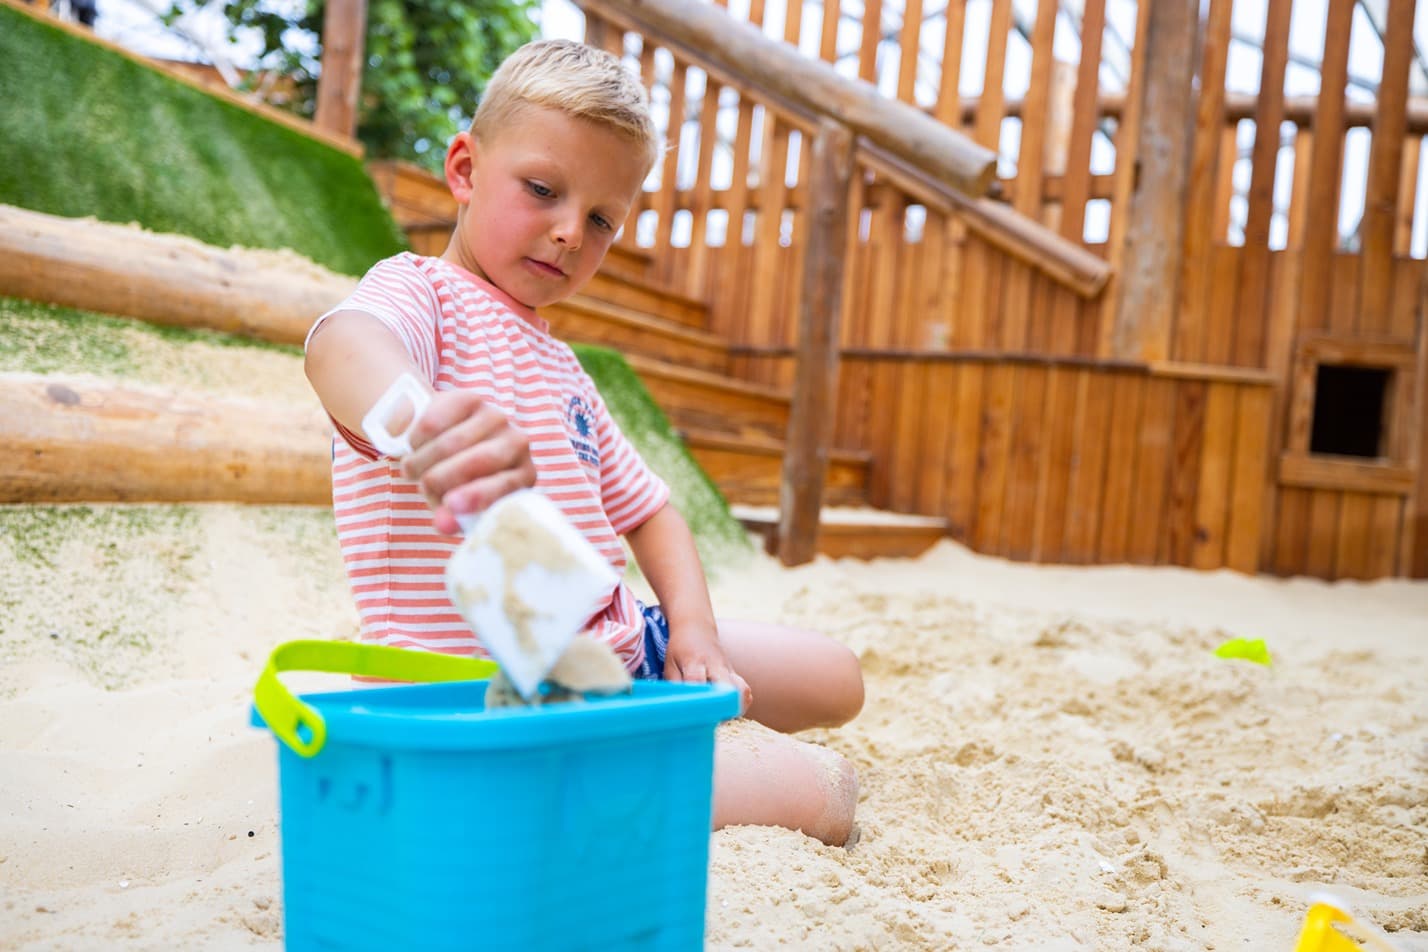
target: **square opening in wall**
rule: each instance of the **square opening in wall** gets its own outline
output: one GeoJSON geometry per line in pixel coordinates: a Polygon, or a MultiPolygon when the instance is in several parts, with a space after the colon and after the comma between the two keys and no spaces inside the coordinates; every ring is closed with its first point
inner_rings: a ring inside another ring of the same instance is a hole
{"type": "Polygon", "coordinates": [[[1316,368],[1316,383],[1313,401],[1312,426],[1309,451],[1313,454],[1375,458],[1388,456],[1385,440],[1385,410],[1392,369],[1347,365],[1321,364],[1316,368]]]}

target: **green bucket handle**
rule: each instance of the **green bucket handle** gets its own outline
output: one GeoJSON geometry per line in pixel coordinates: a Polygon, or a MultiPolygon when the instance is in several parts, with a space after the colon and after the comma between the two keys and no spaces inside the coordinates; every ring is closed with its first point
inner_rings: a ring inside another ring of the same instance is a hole
{"type": "Polygon", "coordinates": [[[279,680],[278,675],[286,671],[310,671],[356,675],[398,681],[427,683],[485,679],[498,671],[498,665],[491,660],[382,646],[334,641],[300,640],[281,644],[274,649],[254,689],[254,703],[258,712],[275,736],[301,757],[313,757],[323,748],[326,738],[326,722],[317,710],[294,696],[279,680]],[[307,738],[298,731],[306,727],[307,738]]]}

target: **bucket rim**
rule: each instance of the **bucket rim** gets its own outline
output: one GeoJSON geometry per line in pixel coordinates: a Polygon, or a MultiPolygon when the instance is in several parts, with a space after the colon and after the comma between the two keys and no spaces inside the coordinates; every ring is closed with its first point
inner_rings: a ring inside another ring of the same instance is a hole
{"type": "MultiPolygon", "coordinates": [[[[740,702],[736,689],[718,684],[636,681],[630,694],[588,698],[585,702],[559,703],[533,708],[484,709],[485,680],[389,686],[299,695],[320,713],[327,726],[327,745],[374,747],[398,750],[503,750],[561,746],[598,739],[639,737],[701,726],[712,727],[738,715],[740,702]]],[[[250,725],[268,727],[255,705],[250,708],[250,725]]]]}

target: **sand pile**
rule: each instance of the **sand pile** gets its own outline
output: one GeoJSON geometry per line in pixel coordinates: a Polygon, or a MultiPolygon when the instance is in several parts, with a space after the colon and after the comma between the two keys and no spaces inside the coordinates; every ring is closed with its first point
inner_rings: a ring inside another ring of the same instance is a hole
{"type": "MultiPolygon", "coordinates": [[[[947,542],[917,561],[820,563],[791,572],[763,562],[716,585],[720,613],[822,627],[862,655],[869,703],[854,725],[813,735],[850,757],[861,771],[860,840],[849,850],[828,848],[795,833],[745,827],[713,836],[708,927],[709,947],[1116,949],[1290,949],[1310,891],[1329,886],[1394,934],[1404,950],[1428,950],[1428,584],[1396,582],[1329,585],[1166,570],[1030,568],[977,557],[947,542]],[[1272,668],[1214,658],[1210,651],[1229,636],[1265,637],[1276,658],[1272,668]]],[[[294,637],[350,637],[356,628],[326,513],[305,510],[217,506],[0,511],[0,947],[26,949],[281,947],[273,741],[245,725],[250,686],[271,646],[294,637]]],[[[311,675],[298,688],[331,682],[311,675]]]]}

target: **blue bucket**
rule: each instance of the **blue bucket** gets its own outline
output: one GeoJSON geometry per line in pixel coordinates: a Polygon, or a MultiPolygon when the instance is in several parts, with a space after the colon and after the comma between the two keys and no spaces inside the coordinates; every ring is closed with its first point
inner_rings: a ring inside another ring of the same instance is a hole
{"type": "MultiPolygon", "coordinates": [[[[325,741],[316,755],[304,756],[279,743],[280,807],[286,943],[289,950],[624,949],[698,949],[703,944],[715,726],[738,713],[738,693],[720,686],[637,681],[632,694],[536,708],[484,709],[484,680],[303,695],[327,727],[325,741]]],[[[252,723],[265,726],[255,707],[252,723]]]]}

